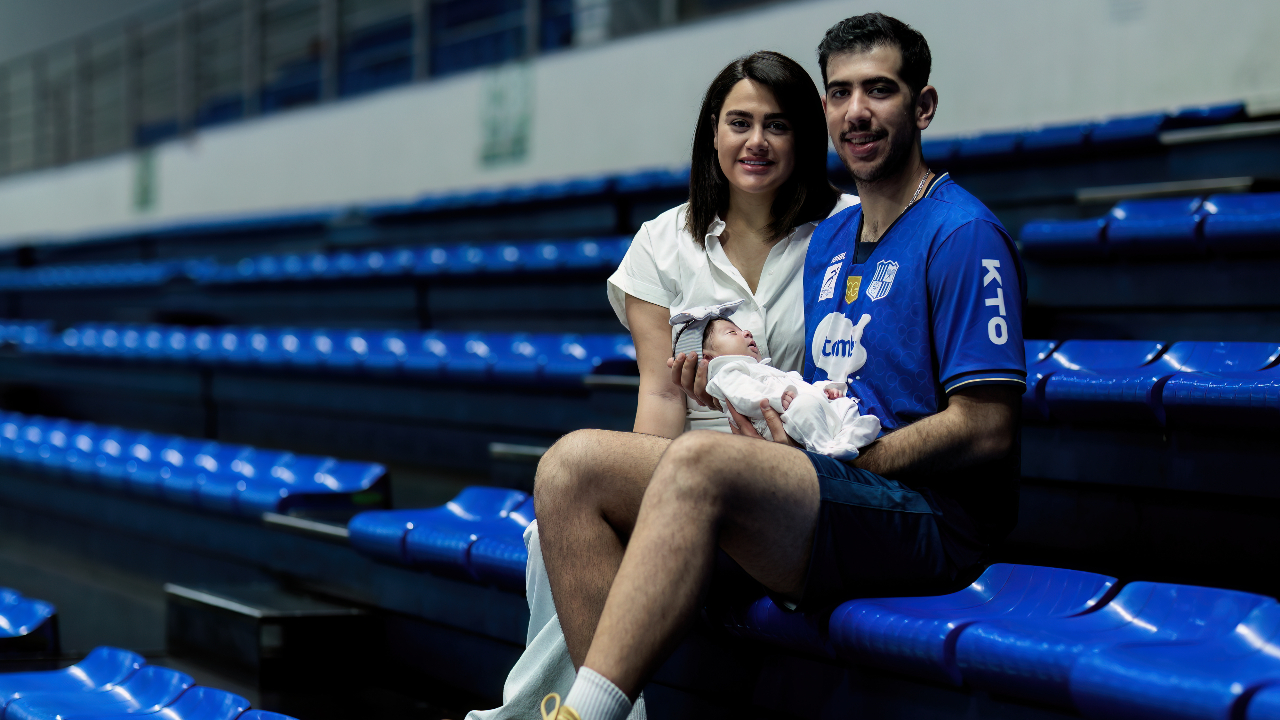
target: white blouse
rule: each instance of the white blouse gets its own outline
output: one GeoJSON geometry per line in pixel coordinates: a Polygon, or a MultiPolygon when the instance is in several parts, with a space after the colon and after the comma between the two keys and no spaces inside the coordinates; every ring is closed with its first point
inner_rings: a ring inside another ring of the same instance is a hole
{"type": "MultiPolygon", "coordinates": [[[[618,268],[608,280],[608,298],[618,318],[626,327],[625,300],[626,294],[669,309],[671,316],[691,307],[715,305],[738,299],[746,300],[732,315],[734,322],[753,334],[764,357],[772,357],[772,366],[787,371],[803,369],[805,330],[803,311],[802,280],[805,255],[816,221],[801,225],[773,246],[764,264],[756,293],[752,293],[747,283],[725,254],[719,238],[726,225],[717,217],[700,247],[684,228],[687,203],[670,210],[643,224],[618,268]]],[[[686,398],[686,429],[729,429],[724,415],[686,398]]],[[[858,203],[858,197],[841,194],[832,215],[858,203]]]]}

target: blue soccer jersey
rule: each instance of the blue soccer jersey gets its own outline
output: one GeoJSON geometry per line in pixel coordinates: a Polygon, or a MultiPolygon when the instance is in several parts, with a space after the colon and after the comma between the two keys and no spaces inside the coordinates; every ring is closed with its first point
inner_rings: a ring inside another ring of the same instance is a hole
{"type": "MultiPolygon", "coordinates": [[[[845,381],[864,412],[877,415],[887,433],[942,410],[948,393],[977,384],[1006,384],[1025,388],[1025,362],[1022,328],[1025,280],[1015,245],[997,219],[983,204],[944,174],[934,180],[925,194],[887,229],[863,263],[856,254],[862,211],[860,204],[827,219],[815,230],[809,246],[804,273],[806,337],[805,380],[845,381]]],[[[1016,515],[1017,448],[1007,459],[946,477],[916,481],[956,497],[980,526],[1010,527],[1009,511],[1016,515]]]]}

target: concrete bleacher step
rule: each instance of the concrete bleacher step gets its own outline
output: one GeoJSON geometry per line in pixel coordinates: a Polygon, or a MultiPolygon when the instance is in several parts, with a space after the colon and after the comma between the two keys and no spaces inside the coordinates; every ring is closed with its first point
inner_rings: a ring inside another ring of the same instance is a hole
{"type": "Polygon", "coordinates": [[[352,658],[367,657],[376,643],[377,622],[363,609],[289,592],[277,587],[258,585],[194,587],[170,583],[166,585],[166,640],[169,652],[175,656],[196,658],[237,671],[260,689],[276,691],[306,689],[342,680],[344,664],[352,658]]]}

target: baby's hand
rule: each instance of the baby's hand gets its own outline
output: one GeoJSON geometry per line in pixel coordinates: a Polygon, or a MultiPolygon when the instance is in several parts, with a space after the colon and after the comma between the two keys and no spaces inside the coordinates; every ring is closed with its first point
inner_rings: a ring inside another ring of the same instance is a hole
{"type": "Polygon", "coordinates": [[[790,405],[796,396],[796,391],[792,390],[786,390],[781,397],[781,403],[785,411],[788,410],[790,405]]]}
{"type": "Polygon", "coordinates": [[[828,400],[834,400],[840,398],[840,392],[833,388],[826,388],[825,393],[828,400]]]}

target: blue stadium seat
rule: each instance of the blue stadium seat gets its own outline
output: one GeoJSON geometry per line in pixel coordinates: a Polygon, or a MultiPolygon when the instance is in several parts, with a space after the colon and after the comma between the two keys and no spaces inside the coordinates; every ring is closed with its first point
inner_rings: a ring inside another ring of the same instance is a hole
{"type": "MultiPolygon", "coordinates": [[[[250,702],[244,698],[225,691],[203,686],[195,686],[182,693],[177,700],[154,715],[160,720],[237,720],[248,709],[250,702]]],[[[139,717],[135,714],[94,715],[92,720],[128,720],[139,717]]]]}
{"type": "Polygon", "coordinates": [[[993,564],[968,588],[945,596],[854,600],[840,605],[831,615],[829,631],[832,644],[843,657],[958,686],[961,678],[952,649],[974,623],[1001,618],[1017,618],[1031,627],[1060,618],[1068,618],[1088,613],[1112,596],[1116,579],[1086,572],[1020,565],[993,564]]]}
{"type": "Polygon", "coordinates": [[[1153,146],[1159,143],[1159,134],[1164,127],[1169,115],[1165,113],[1154,113],[1144,115],[1109,119],[1095,126],[1090,136],[1092,146],[1104,149],[1153,146]]]}
{"type": "Polygon", "coordinates": [[[1261,688],[1251,699],[1244,715],[1244,720],[1280,720],[1280,683],[1274,683],[1261,688]]]}
{"type": "Polygon", "coordinates": [[[1280,193],[1262,193],[1213,195],[1206,200],[1203,207],[1207,214],[1203,226],[1203,234],[1207,247],[1216,252],[1274,250],[1280,246],[1280,193]]]}
{"type": "Polygon", "coordinates": [[[1043,404],[1042,392],[1044,379],[1060,366],[1048,361],[1058,342],[1050,340],[1038,340],[1024,339],[1025,362],[1027,370],[1026,387],[1022,399],[1023,419],[1045,420],[1048,416],[1043,404]]]}
{"type": "MultiPolygon", "coordinates": [[[[217,442],[205,441],[195,449],[195,445],[184,442],[182,448],[187,451],[182,457],[182,465],[173,464],[166,475],[162,471],[159,486],[161,497],[171,502],[186,505],[197,505],[200,486],[206,481],[208,473],[215,471],[217,467],[214,457],[221,448],[217,442]]],[[[178,448],[164,448],[174,450],[178,448]]]]}
{"type": "Polygon", "coordinates": [[[78,717],[90,717],[129,714],[134,715],[154,713],[172,704],[185,691],[196,684],[189,675],[162,667],[148,665],[141,668],[117,685],[87,691],[69,692],[32,692],[7,704],[4,713],[5,720],[60,720],[78,717]]]}
{"type": "Polygon", "coordinates": [[[922,151],[924,162],[934,165],[940,165],[944,168],[957,156],[960,142],[957,138],[943,138],[941,139],[926,139],[922,141],[922,151]]]}
{"type": "Polygon", "coordinates": [[[1136,582],[1126,585],[1113,599],[1093,612],[1076,617],[1048,619],[992,619],[975,624],[961,633],[955,647],[955,658],[965,682],[978,688],[1065,706],[1071,703],[1069,680],[1073,666],[1081,657],[1122,643],[1181,642],[1204,641],[1226,636],[1256,608],[1277,603],[1269,597],[1228,590],[1162,583],[1136,582]]]}
{"type": "Polygon", "coordinates": [[[1069,370],[1052,374],[1046,382],[1044,396],[1051,414],[1060,419],[1088,419],[1090,415],[1103,413],[1112,421],[1124,420],[1165,423],[1166,417],[1163,401],[1163,389],[1168,379],[1177,373],[1233,373],[1261,370],[1277,358],[1276,343],[1247,343],[1180,342],[1172,345],[1158,358],[1136,370],[1100,370],[1089,368],[1092,372],[1069,370]]]}
{"type": "MultiPolygon", "coordinates": [[[[1089,422],[1098,420],[1098,401],[1111,393],[1121,398],[1126,398],[1123,378],[1134,376],[1142,371],[1165,350],[1167,343],[1150,341],[1067,340],[1046,360],[1061,367],[1040,382],[1037,399],[1043,402],[1042,409],[1056,420],[1089,422]]],[[[1148,419],[1149,413],[1145,411],[1138,411],[1139,418],[1148,419]]],[[[1134,397],[1141,403],[1146,397],[1134,397]]]]}
{"type": "Polygon", "coordinates": [[[181,472],[193,464],[196,455],[208,444],[208,440],[190,439],[175,436],[159,438],[151,446],[144,446],[148,452],[135,452],[136,462],[131,468],[126,464],[126,486],[130,492],[145,496],[159,497],[163,495],[164,483],[176,472],[181,472]]]}
{"type": "Polygon", "coordinates": [[[447,349],[447,359],[442,369],[446,378],[457,380],[470,380],[477,381],[490,379],[492,366],[497,362],[497,348],[509,342],[510,334],[461,333],[444,332],[425,334],[434,336],[437,341],[444,343],[447,349]]]}
{"type": "Polygon", "coordinates": [[[687,189],[691,172],[687,167],[678,169],[663,169],[645,170],[617,176],[615,188],[617,192],[625,194],[660,191],[678,191],[687,189]]]}
{"type": "Polygon", "coordinates": [[[120,428],[112,428],[99,437],[94,461],[97,466],[98,483],[107,489],[122,490],[127,487],[127,463],[135,458],[129,451],[139,445],[146,447],[154,444],[156,440],[150,433],[120,428]]]}
{"type": "Polygon", "coordinates": [[[405,565],[414,564],[406,540],[407,535],[418,528],[433,528],[431,532],[418,538],[420,560],[437,559],[437,566],[447,566],[458,573],[466,570],[465,552],[472,542],[471,535],[478,530],[498,530],[500,535],[510,533],[511,527],[497,525],[496,521],[504,518],[529,498],[525,493],[500,488],[468,487],[445,506],[422,509],[363,512],[353,517],[348,525],[352,545],[360,551],[378,558],[405,565]],[[458,543],[465,543],[460,557],[456,552],[458,543]],[[458,533],[465,533],[466,539],[462,539],[458,533]]]}
{"type": "Polygon", "coordinates": [[[31,695],[41,696],[88,692],[116,687],[126,681],[147,663],[141,656],[130,651],[106,646],[94,648],[81,662],[59,670],[0,674],[0,707],[7,705],[13,701],[31,695]]]}
{"type": "Polygon", "coordinates": [[[1166,255],[1172,252],[1187,253],[1200,248],[1200,225],[1206,215],[1201,209],[1201,199],[1197,197],[1122,201],[1112,208],[1106,230],[1107,242],[1114,250],[1137,254],[1154,253],[1166,255]]]}
{"type": "Polygon", "coordinates": [[[1165,125],[1166,129],[1207,126],[1240,121],[1247,119],[1246,106],[1241,101],[1222,104],[1184,108],[1177,111],[1169,118],[1165,125]]]}
{"type": "Polygon", "coordinates": [[[368,344],[368,350],[361,367],[368,373],[385,375],[400,373],[408,353],[407,334],[397,331],[371,331],[362,335],[368,344]]]}
{"type": "Polygon", "coordinates": [[[1181,425],[1220,425],[1274,427],[1280,419],[1280,365],[1275,364],[1280,357],[1280,350],[1275,343],[1197,343],[1200,352],[1222,356],[1197,363],[1197,372],[1180,372],[1167,379],[1162,388],[1161,397],[1167,423],[1181,425]]]}
{"type": "Polygon", "coordinates": [[[965,160],[1005,160],[1012,159],[1017,153],[1021,143],[1022,133],[1005,131],[988,133],[962,138],[959,142],[957,153],[958,157],[965,160]]]}
{"type": "Polygon", "coordinates": [[[241,716],[236,720],[297,720],[290,716],[262,710],[250,710],[241,716]]]}
{"type": "Polygon", "coordinates": [[[1093,129],[1093,123],[1074,123],[1068,124],[1047,126],[1025,133],[1022,137],[1021,149],[1024,154],[1033,156],[1056,155],[1066,155],[1083,151],[1087,140],[1093,129]]]}
{"type": "Polygon", "coordinates": [[[835,658],[836,653],[828,639],[829,614],[787,611],[778,607],[768,595],[752,601],[734,604],[721,612],[711,611],[710,616],[716,624],[735,636],[749,640],[766,643],[804,654],[835,658]]]}
{"type": "Polygon", "coordinates": [[[523,590],[525,586],[525,572],[528,559],[528,553],[523,538],[524,529],[535,519],[534,499],[531,495],[497,524],[506,530],[489,532],[479,536],[471,548],[468,557],[468,567],[473,578],[482,583],[491,584],[511,590],[523,590]]]}
{"type": "MultiPolygon", "coordinates": [[[[205,465],[204,482],[197,486],[197,502],[203,508],[229,513],[241,513],[240,500],[251,484],[278,487],[282,484],[271,477],[271,470],[279,465],[291,463],[294,459],[293,453],[276,450],[260,450],[249,446],[221,445],[214,453],[208,453],[210,459],[205,465]]],[[[262,511],[248,513],[260,515],[262,511]]]]}
{"type": "Polygon", "coordinates": [[[1105,256],[1109,250],[1102,236],[1107,223],[1107,218],[1095,218],[1086,220],[1041,220],[1028,222],[1023,227],[1019,237],[1024,255],[1030,259],[1051,258],[1093,258],[1105,256]]]}
{"type": "MultiPolygon", "coordinates": [[[[410,564],[425,566],[444,573],[474,576],[471,572],[469,558],[473,544],[481,538],[495,536],[517,540],[531,519],[520,516],[513,518],[511,514],[530,498],[525,493],[515,490],[487,487],[469,487],[444,506],[423,511],[405,537],[404,544],[406,556],[410,564]]],[[[491,552],[486,570],[497,570],[500,575],[504,558],[501,552],[491,552]]]]}
{"type": "Polygon", "coordinates": [[[413,270],[414,274],[428,276],[443,273],[448,271],[450,259],[450,251],[443,247],[431,246],[422,248],[417,252],[417,260],[413,270]]]}
{"type": "Polygon", "coordinates": [[[550,242],[542,242],[522,247],[523,268],[528,271],[549,271],[563,267],[564,261],[562,249],[558,243],[550,242]]]}
{"type": "Polygon", "coordinates": [[[1234,629],[1222,636],[1198,642],[1159,642],[1120,644],[1081,657],[1070,673],[1069,686],[1074,704],[1087,717],[1108,720],[1198,720],[1205,718],[1228,720],[1241,717],[1251,695],[1261,686],[1280,683],[1280,606],[1266,605],[1257,608],[1234,629]]]}
{"type": "Polygon", "coordinates": [[[65,455],[65,468],[73,479],[80,482],[91,483],[96,479],[97,467],[96,463],[98,440],[111,428],[86,422],[78,425],[71,432],[67,451],[65,455]]]}
{"type": "Polygon", "coordinates": [[[54,654],[60,651],[55,607],[48,602],[23,596],[18,591],[7,588],[0,588],[0,658],[48,654],[54,654]]]}

